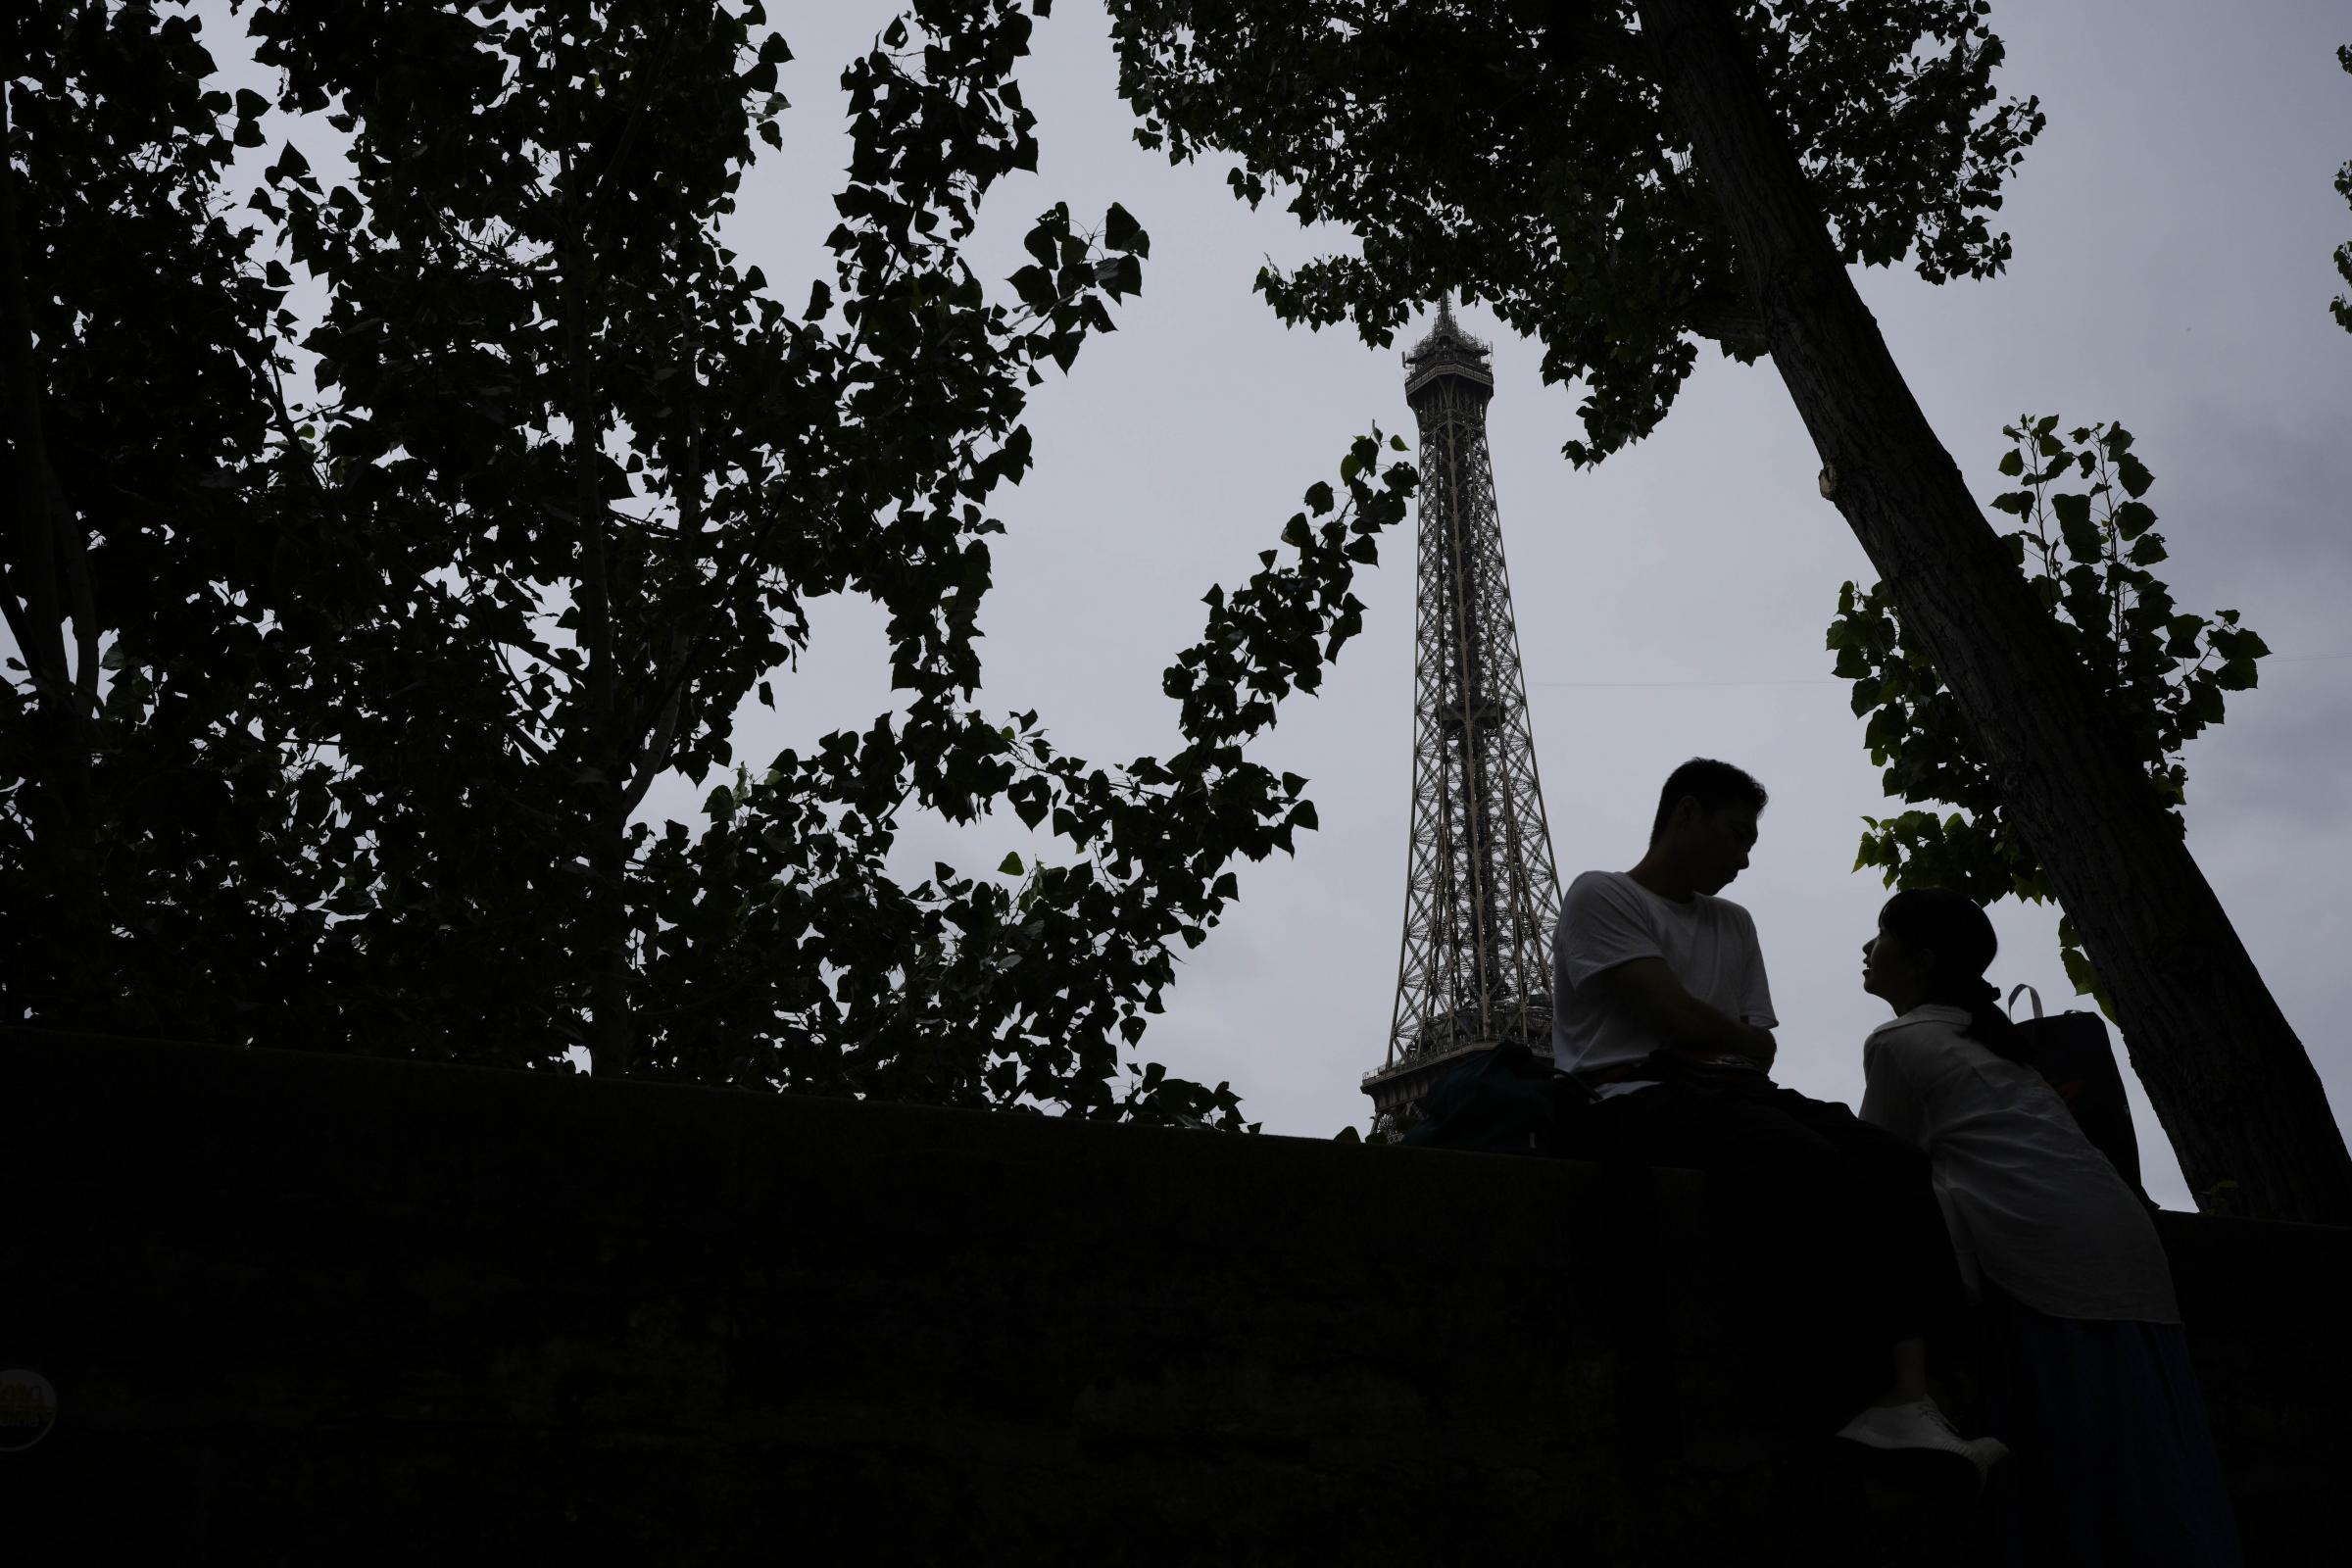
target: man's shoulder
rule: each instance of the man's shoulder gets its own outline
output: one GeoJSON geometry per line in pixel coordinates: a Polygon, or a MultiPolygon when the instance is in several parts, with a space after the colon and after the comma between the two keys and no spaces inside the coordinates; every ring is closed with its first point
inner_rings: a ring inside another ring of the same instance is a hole
{"type": "Polygon", "coordinates": [[[1755,929],[1754,917],[1744,906],[1719,895],[1695,894],[1700,913],[1752,933],[1755,929]]]}
{"type": "Polygon", "coordinates": [[[1571,880],[1562,896],[1562,910],[1611,910],[1639,918],[1647,916],[1655,900],[1630,873],[1595,869],[1582,872],[1571,880]]]}
{"type": "Polygon", "coordinates": [[[1555,956],[1564,959],[1573,953],[1584,960],[1616,959],[1658,953],[1665,938],[1653,899],[1627,873],[1592,870],[1576,875],[1563,894],[1553,935],[1555,956]]]}

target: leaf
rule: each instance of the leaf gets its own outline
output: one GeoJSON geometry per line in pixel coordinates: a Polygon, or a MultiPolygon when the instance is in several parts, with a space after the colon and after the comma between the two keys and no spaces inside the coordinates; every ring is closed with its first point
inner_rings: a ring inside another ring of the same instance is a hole
{"type": "Polygon", "coordinates": [[[1149,256],[1150,244],[1149,236],[1137,221],[1122,205],[1114,202],[1108,210],[1105,220],[1104,241],[1111,248],[1132,252],[1139,256],[1149,256]]]}
{"type": "Polygon", "coordinates": [[[1020,856],[1016,852],[1007,854],[997,869],[1000,874],[1018,876],[1024,873],[1024,865],[1020,856]]]}
{"type": "Polygon", "coordinates": [[[2101,1012],[2114,1022],[2113,1009],[2106,997],[2095,970],[2077,939],[2072,938],[2071,932],[2062,933],[2061,960],[2066,974],[2078,994],[2091,997],[2101,1012]]]}
{"type": "MultiPolygon", "coordinates": [[[[1113,298],[1120,298],[1140,292],[1142,287],[1142,270],[1136,258],[1131,255],[1108,260],[1098,264],[1098,280],[1113,298]]],[[[1109,329],[1107,318],[1102,323],[1103,329],[1109,329]]]]}
{"type": "Polygon", "coordinates": [[[2082,494],[2062,493],[2051,498],[2051,509],[2059,523],[2066,548],[2076,561],[2088,564],[2102,561],[2106,554],[2104,536],[2090,519],[2090,498],[2082,494]]]}
{"type": "Polygon", "coordinates": [[[2120,480],[2129,496],[2135,500],[2146,492],[2153,483],[2153,476],[2137,455],[2126,453],[2116,461],[2116,469],[2120,480]]]}

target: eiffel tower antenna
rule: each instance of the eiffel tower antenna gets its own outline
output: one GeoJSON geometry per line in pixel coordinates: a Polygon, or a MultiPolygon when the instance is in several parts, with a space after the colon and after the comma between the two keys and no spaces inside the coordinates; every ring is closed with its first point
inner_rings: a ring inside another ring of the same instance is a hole
{"type": "Polygon", "coordinates": [[[1420,467],[1413,795],[1404,923],[1396,1004],[1384,1063],[1363,1081],[1379,1127],[1394,1127],[1436,1078],[1466,1057],[1512,1040],[1547,1054],[1551,1021],[1550,935],[1560,898],[1534,753],[1487,439],[1486,411],[1494,390],[1490,346],[1462,331],[1446,297],[1427,335],[1404,356],[1407,399],[1418,423],[1420,467]]]}

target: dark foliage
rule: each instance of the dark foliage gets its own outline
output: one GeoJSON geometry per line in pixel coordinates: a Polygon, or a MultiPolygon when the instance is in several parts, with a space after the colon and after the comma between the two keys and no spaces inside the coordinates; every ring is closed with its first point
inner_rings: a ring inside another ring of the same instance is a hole
{"type": "MultiPolygon", "coordinates": [[[[2268,645],[2230,609],[2209,617],[2180,611],[2153,569],[2168,554],[2145,496],[2155,481],[2123,425],[2100,422],[2060,433],[2057,416],[2045,415],[2004,428],[2012,446],[1999,463],[1999,472],[2018,486],[1991,503],[2022,524],[2003,541],[2062,635],[2176,818],[2186,799],[2185,744],[2225,716],[2227,693],[2253,689],[2268,645]]],[[[1888,887],[1949,888],[1984,905],[2012,895],[2037,903],[2053,898],[2040,862],[2004,812],[2002,794],[1972,727],[1928,657],[1905,639],[1902,616],[1882,584],[1863,591],[1847,582],[1826,638],[1839,676],[1853,680],[1852,710],[1869,721],[1863,738],[1889,797],[1913,807],[1885,819],[1867,818],[1855,867],[1877,867],[1888,887]],[[1928,808],[1939,803],[1960,809],[1941,815],[1928,808]]],[[[2063,964],[2079,991],[2109,1006],[2072,921],[2062,917],[2059,932],[2063,964]]]]}
{"type": "Polygon", "coordinates": [[[35,595],[34,557],[12,537],[8,606],[34,633],[72,617],[112,729],[80,728],[39,661],[11,690],[9,723],[58,737],[14,775],[4,817],[9,1017],[544,1068],[585,1046],[598,1072],[1239,1124],[1236,1096],[1122,1064],[1175,970],[1235,896],[1234,857],[1261,858],[1314,823],[1301,781],[1250,762],[1243,749],[1359,625],[1349,577],[1403,510],[1413,473],[1364,437],[1240,591],[1211,593],[1204,638],[1167,672],[1184,741],[1176,756],[1101,768],[1054,751],[1041,719],[975,707],[994,498],[1030,466],[1025,398],[1140,288],[1149,236],[1115,205],[1091,231],[1058,205],[1039,218],[1008,292],[984,286],[961,253],[986,196],[1038,151],[1014,76],[1033,20],[1019,0],[922,0],[844,73],[854,135],[829,281],[783,296],[720,233],[759,146],[785,147],[776,69],[790,54],[757,4],[431,5],[260,0],[249,25],[296,126],[347,148],[352,183],[327,189],[292,140],[271,159],[245,229],[222,218],[219,171],[269,103],[204,92],[210,66],[187,24],[132,7],[48,5],[47,115],[13,127],[11,151],[37,237],[13,274],[45,316],[11,404],[72,413],[75,386],[100,388],[90,429],[57,439],[55,537],[89,540],[94,613],[69,616],[35,595]],[[885,608],[898,707],[866,727],[751,765],[735,756],[737,711],[774,699],[808,641],[808,599],[862,594],[885,608]],[[946,867],[909,889],[884,867],[906,810],[969,821],[1005,806],[1066,852],[1014,885],[946,867]],[[102,911],[52,911],[35,893],[74,839],[41,815],[79,757],[98,760],[80,799],[102,911]],[[640,819],[647,789],[671,770],[710,784],[707,826],[640,819]],[[160,427],[173,433],[132,511],[101,460],[160,427]],[[174,962],[125,956],[103,983],[59,956],[135,939],[159,921],[174,962]],[[103,239],[74,190],[138,208],[140,254],[103,239]],[[67,43],[86,28],[138,41],[143,78],[67,43]],[[280,300],[307,283],[324,303],[299,329],[280,300]],[[165,195],[122,177],[147,163],[177,172],[165,195]],[[119,752],[172,782],[130,788],[119,752]],[[102,568],[146,537],[136,573],[102,568]]]}
{"type": "MultiPolygon", "coordinates": [[[[1284,320],[1317,326],[1350,320],[1367,341],[1385,345],[1420,303],[1458,290],[1544,344],[1546,381],[1582,384],[1585,437],[1565,449],[1577,463],[1592,463],[1655,427],[1692,368],[1699,336],[1747,361],[1764,348],[1714,196],[1692,172],[1690,142],[1655,85],[1634,0],[1563,5],[1544,0],[1262,0],[1244,6],[1189,0],[1111,0],[1126,95],[1144,122],[1138,139],[1179,161],[1215,149],[1239,156],[1232,187],[1251,205],[1277,194],[1303,222],[1335,220],[1356,237],[1359,251],[1259,275],[1259,286],[1284,320]]],[[[1911,0],[1868,6],[1743,2],[1733,6],[1845,259],[1883,267],[1907,258],[1931,282],[1998,271],[2010,246],[1985,220],[2000,206],[1999,185],[2043,123],[2035,101],[1999,101],[1989,80],[2004,52],[1975,0],[1911,0]]]]}

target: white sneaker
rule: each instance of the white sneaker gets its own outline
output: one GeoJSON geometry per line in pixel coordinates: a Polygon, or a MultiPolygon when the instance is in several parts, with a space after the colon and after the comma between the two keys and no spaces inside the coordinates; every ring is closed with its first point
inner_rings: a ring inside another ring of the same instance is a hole
{"type": "Polygon", "coordinates": [[[1931,1398],[1902,1404],[1865,1408],[1838,1432],[1837,1436],[1871,1447],[1888,1450],[1924,1450],[1947,1452],[1969,1460],[1982,1476],[2010,1451],[1994,1438],[1963,1439],[1931,1398]]]}

